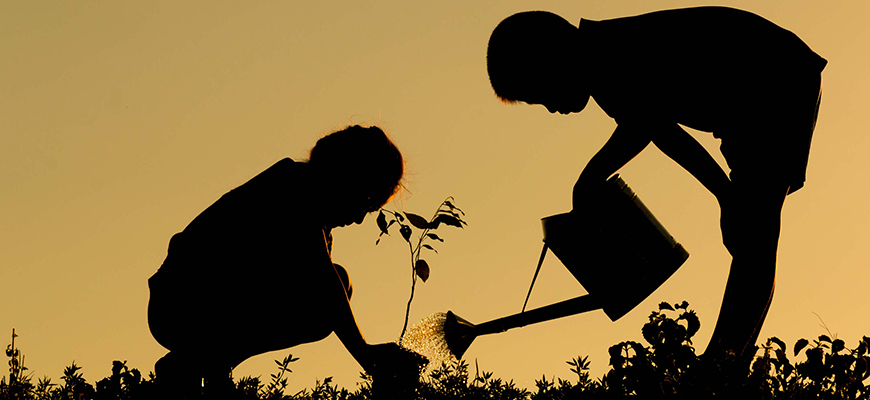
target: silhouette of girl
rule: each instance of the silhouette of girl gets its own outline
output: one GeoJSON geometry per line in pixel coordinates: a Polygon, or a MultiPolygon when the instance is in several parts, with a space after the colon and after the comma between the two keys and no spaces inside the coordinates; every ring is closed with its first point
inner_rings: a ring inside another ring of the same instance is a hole
{"type": "Polygon", "coordinates": [[[367,213],[377,211],[397,192],[404,170],[402,154],[379,127],[351,126],[321,138],[311,151],[308,162],[298,162],[285,158],[242,185],[228,192],[194,219],[185,229],[171,238],[166,259],[160,268],[148,281],[151,295],[148,308],[148,322],[153,337],[170,352],[155,364],[156,378],[174,393],[197,393],[202,379],[226,380],[232,368],[254,355],[321,340],[333,332],[366,371],[402,366],[406,369],[419,362],[419,358],[392,343],[377,345],[367,344],[356,323],[349,301],[352,291],[349,277],[345,269],[331,261],[332,229],[362,222],[367,213]]]}

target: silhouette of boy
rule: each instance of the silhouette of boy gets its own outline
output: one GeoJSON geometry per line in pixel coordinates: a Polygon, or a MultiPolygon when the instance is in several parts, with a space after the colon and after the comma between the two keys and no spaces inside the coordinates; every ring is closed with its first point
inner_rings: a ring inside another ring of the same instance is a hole
{"type": "Polygon", "coordinates": [[[578,28],[556,14],[540,11],[518,13],[503,20],[492,33],[488,47],[487,66],[491,84],[498,97],[508,103],[542,104],[552,113],[570,114],[584,109],[590,96],[617,124],[614,133],[582,170],[573,192],[574,210],[583,211],[591,205],[594,189],[651,143],[689,172],[716,197],[720,205],[723,242],[733,258],[720,314],[707,354],[724,354],[725,350],[745,355],[754,352],[754,345],[773,296],[781,210],[785,197],[804,185],[810,144],[821,95],[821,73],[827,62],[792,33],[750,12],[722,7],[701,7],[661,11],[629,17],[598,21],[581,19],[578,28]],[[721,140],[721,151],[731,171],[729,177],[700,144],[679,125],[706,132],[721,140]]]}
{"type": "Polygon", "coordinates": [[[422,360],[392,343],[377,345],[367,344],[356,323],[349,301],[352,291],[347,271],[331,261],[332,229],[362,222],[366,214],[378,210],[397,192],[405,168],[399,151],[380,128],[352,126],[321,138],[311,151],[308,162],[298,162],[285,158],[242,185],[225,194],[200,214],[182,231],[171,238],[166,259],[160,268],[149,280],[150,294],[148,321],[153,337],[170,352],[156,363],[155,371],[167,394],[198,398],[202,378],[225,381],[234,367],[251,356],[324,339],[333,331],[365,370],[372,374],[392,368],[403,369],[416,368],[422,360]]]}

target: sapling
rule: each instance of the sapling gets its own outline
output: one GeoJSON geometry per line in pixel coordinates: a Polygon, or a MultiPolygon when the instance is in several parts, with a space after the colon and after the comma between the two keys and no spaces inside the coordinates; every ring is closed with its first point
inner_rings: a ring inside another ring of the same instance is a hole
{"type": "Polygon", "coordinates": [[[380,230],[376,244],[377,245],[384,234],[389,235],[389,229],[394,225],[399,226],[399,232],[409,246],[411,267],[411,293],[406,309],[406,313],[402,330],[399,339],[400,343],[407,330],[410,309],[414,296],[416,283],[418,278],[426,282],[430,275],[430,266],[421,256],[423,250],[438,252],[432,245],[435,241],[440,242],[445,240],[433,232],[443,225],[462,228],[468,224],[463,219],[465,213],[454,205],[454,199],[451,195],[441,203],[432,217],[428,220],[418,214],[381,209],[377,218],[377,223],[380,230]],[[416,240],[411,240],[415,229],[420,232],[416,240]]]}

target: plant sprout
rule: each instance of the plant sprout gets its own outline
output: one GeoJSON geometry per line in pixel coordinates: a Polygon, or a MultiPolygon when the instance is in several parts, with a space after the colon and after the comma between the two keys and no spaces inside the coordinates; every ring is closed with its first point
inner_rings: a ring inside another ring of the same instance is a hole
{"type": "Polygon", "coordinates": [[[423,249],[438,253],[431,243],[445,241],[433,232],[443,225],[461,228],[468,224],[463,220],[465,213],[454,205],[454,199],[451,195],[443,201],[429,220],[419,215],[407,212],[400,212],[381,209],[377,218],[377,224],[381,231],[375,244],[377,245],[384,234],[389,235],[389,228],[398,224],[400,233],[409,246],[412,278],[410,298],[407,305],[404,323],[399,339],[400,343],[407,329],[411,304],[413,300],[417,278],[426,283],[430,275],[430,266],[421,256],[423,249]],[[412,237],[415,228],[420,231],[417,239],[412,242],[412,237]]]}

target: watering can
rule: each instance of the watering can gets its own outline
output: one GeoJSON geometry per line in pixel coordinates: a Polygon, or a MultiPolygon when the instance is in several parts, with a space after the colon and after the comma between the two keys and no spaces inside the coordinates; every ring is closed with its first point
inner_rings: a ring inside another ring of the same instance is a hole
{"type": "Polygon", "coordinates": [[[544,246],[522,312],[476,325],[469,322],[449,311],[444,322],[444,336],[448,349],[459,359],[477,336],[501,332],[517,327],[600,309],[614,322],[642,302],[674,273],[690,255],[665,229],[630,188],[618,175],[613,175],[599,192],[592,196],[593,209],[555,215],[542,218],[544,246]],[[556,256],[586,290],[589,294],[527,311],[525,307],[544,259],[549,249],[556,256]]]}

